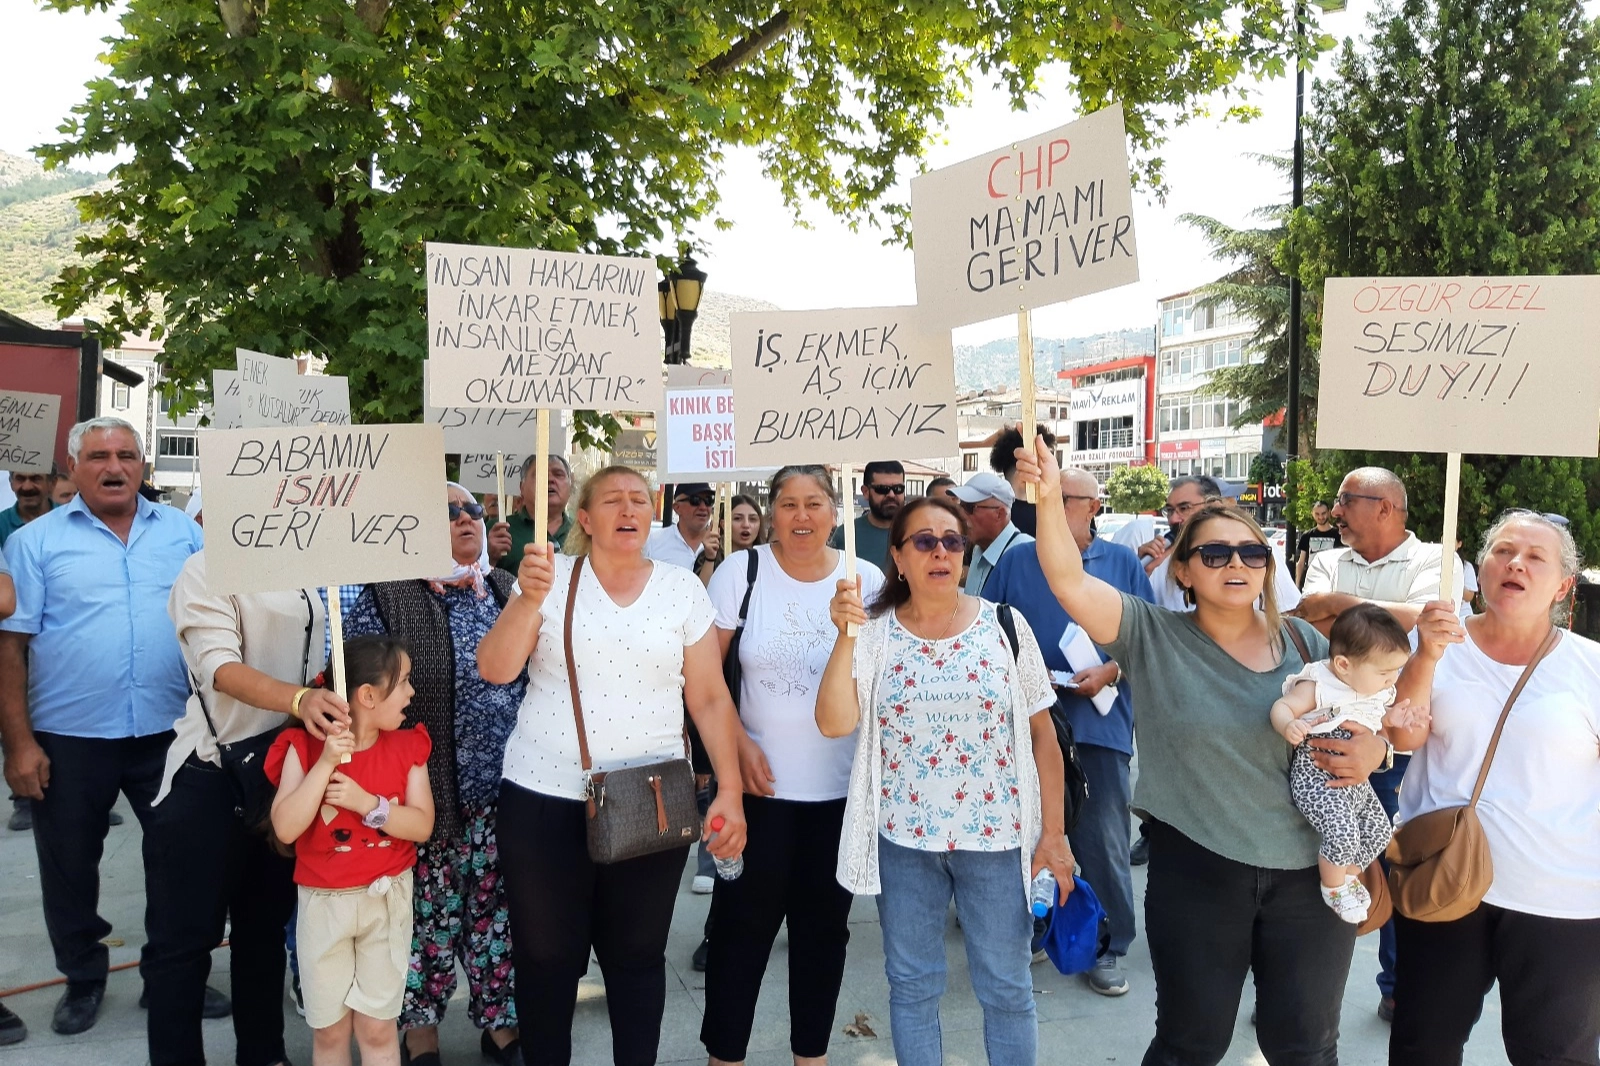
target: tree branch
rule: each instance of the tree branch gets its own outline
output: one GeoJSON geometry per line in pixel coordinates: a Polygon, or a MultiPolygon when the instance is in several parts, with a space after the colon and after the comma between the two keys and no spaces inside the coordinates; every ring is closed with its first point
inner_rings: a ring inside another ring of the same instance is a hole
{"type": "Polygon", "coordinates": [[[716,77],[733,71],[787,35],[796,24],[789,11],[780,9],[774,16],[758,27],[750,34],[736,42],[724,53],[708,61],[699,68],[698,72],[701,77],[716,77]]]}

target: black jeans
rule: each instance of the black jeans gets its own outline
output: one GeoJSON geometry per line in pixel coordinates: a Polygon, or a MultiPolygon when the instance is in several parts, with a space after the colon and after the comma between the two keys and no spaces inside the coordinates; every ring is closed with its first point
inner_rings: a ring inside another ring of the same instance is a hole
{"type": "Polygon", "coordinates": [[[234,814],[232,785],[220,767],[192,758],[176,772],[170,793],[155,807],[146,831],[147,863],[152,894],[147,919],[149,941],[143,967],[149,995],[148,1045],[152,1066],[204,1066],[201,1010],[213,949],[220,943],[228,918],[233,1010],[237,1066],[264,1066],[284,1060],[283,986],[286,963],[284,928],[295,908],[294,861],[273,849],[264,831],[247,829],[234,814]]]}
{"type": "MultiPolygon", "coordinates": [[[[101,942],[113,929],[98,913],[99,869],[111,811],[119,792],[127,797],[135,814],[148,833],[152,800],[158,792],[172,731],[142,737],[110,739],[84,738],[37,731],[34,736],[50,761],[50,782],[42,801],[31,801],[45,922],[58,968],[71,985],[104,984],[109,970],[109,951],[101,942]]],[[[146,883],[146,926],[148,930],[155,889],[150,880],[151,842],[147,834],[143,842],[146,883]]],[[[141,969],[148,956],[148,945],[142,955],[141,969]]]]}
{"type": "Polygon", "coordinates": [[[1285,870],[1251,867],[1206,850],[1170,826],[1152,819],[1146,902],[1146,934],[1152,957],[1157,993],[1156,1035],[1143,1059],[1144,1066],[1215,1066],[1230,1047],[1247,970],[1255,972],[1258,1043],[1270,1066],[1336,1066],[1340,1011],[1355,942],[1355,926],[1339,919],[1320,897],[1318,867],[1285,870]]]}
{"type": "Polygon", "coordinates": [[[500,864],[508,896],[522,1052],[529,1066],[567,1066],[572,1057],[572,1025],[579,981],[586,971],[592,946],[605,982],[615,1066],[651,1066],[656,1060],[665,1001],[665,949],[688,845],[616,864],[593,864],[587,853],[585,805],[580,801],[551,797],[503,781],[498,810],[500,864]]]}
{"type": "Polygon", "coordinates": [[[743,800],[748,831],[744,874],[734,881],[717,880],[714,891],[716,924],[709,948],[701,1039],[710,1056],[731,1063],[745,1060],[758,997],[776,934],[787,919],[789,932],[789,999],[792,1054],[801,1058],[826,1056],[845,967],[851,894],[836,881],[835,873],[846,800],[803,802],[747,795],[743,800]]]}
{"type": "Polygon", "coordinates": [[[1600,1055],[1600,919],[1568,920],[1541,917],[1482,903],[1472,914],[1452,922],[1425,923],[1394,916],[1398,944],[1394,1020],[1389,1043],[1389,1062],[1398,1066],[1460,1066],[1464,1045],[1482,1012],[1484,998],[1497,979],[1500,987],[1502,1033],[1507,1057],[1514,1066],[1596,1066],[1600,1055]]]}

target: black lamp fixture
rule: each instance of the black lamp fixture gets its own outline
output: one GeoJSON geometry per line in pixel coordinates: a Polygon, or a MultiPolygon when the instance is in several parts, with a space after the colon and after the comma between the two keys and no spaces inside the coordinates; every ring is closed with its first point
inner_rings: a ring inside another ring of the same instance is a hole
{"type": "Polygon", "coordinates": [[[700,269],[692,255],[685,255],[677,268],[658,284],[658,305],[665,341],[665,361],[669,364],[687,364],[690,352],[690,337],[708,274],[700,269]]]}

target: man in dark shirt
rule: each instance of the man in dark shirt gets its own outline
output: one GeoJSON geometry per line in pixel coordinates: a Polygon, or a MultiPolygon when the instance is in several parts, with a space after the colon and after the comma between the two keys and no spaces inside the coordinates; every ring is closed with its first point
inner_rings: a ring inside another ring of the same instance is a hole
{"type": "Polygon", "coordinates": [[[490,532],[488,548],[492,564],[515,574],[520,566],[527,545],[534,540],[534,508],[543,505],[547,507],[547,540],[560,550],[574,522],[565,510],[572,491],[570,469],[564,457],[552,453],[549,457],[547,483],[542,493],[535,483],[537,478],[536,457],[530,454],[525,461],[520,482],[520,508],[494,525],[490,532]],[[507,527],[510,536],[508,545],[503,538],[507,527]]]}
{"type": "MultiPolygon", "coordinates": [[[[890,529],[904,502],[906,489],[903,465],[897,461],[876,461],[865,464],[862,476],[862,494],[869,509],[854,520],[856,533],[855,555],[881,568],[885,566],[888,555],[890,529]]],[[[844,544],[844,528],[842,524],[835,529],[828,542],[829,546],[842,551],[844,544]]]]}
{"type": "Polygon", "coordinates": [[[1296,554],[1296,585],[1303,585],[1307,567],[1312,556],[1320,552],[1344,546],[1339,529],[1331,523],[1331,506],[1325,501],[1318,501],[1313,508],[1314,528],[1303,533],[1299,539],[1296,554]]]}

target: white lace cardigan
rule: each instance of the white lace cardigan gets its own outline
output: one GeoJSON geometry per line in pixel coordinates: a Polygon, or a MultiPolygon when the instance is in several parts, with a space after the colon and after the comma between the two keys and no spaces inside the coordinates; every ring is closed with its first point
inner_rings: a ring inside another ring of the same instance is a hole
{"type": "MultiPolygon", "coordinates": [[[[861,721],[850,779],[836,874],[839,883],[854,894],[877,895],[881,890],[878,855],[882,769],[877,708],[877,688],[884,671],[888,645],[890,612],[868,620],[858,634],[853,666],[861,721]]],[[[1017,756],[1018,785],[1021,796],[1021,838],[1028,845],[1021,849],[1021,876],[1027,893],[1033,855],[1041,833],[1040,785],[1032,748],[1029,714],[1018,717],[1015,709],[1024,705],[1020,666],[1011,670],[1009,717],[1017,756]]],[[[1035,638],[1021,614],[1013,611],[1018,637],[1020,658],[1033,657],[1043,661],[1035,638]]],[[[984,600],[980,609],[993,617],[995,606],[984,600]]]]}

